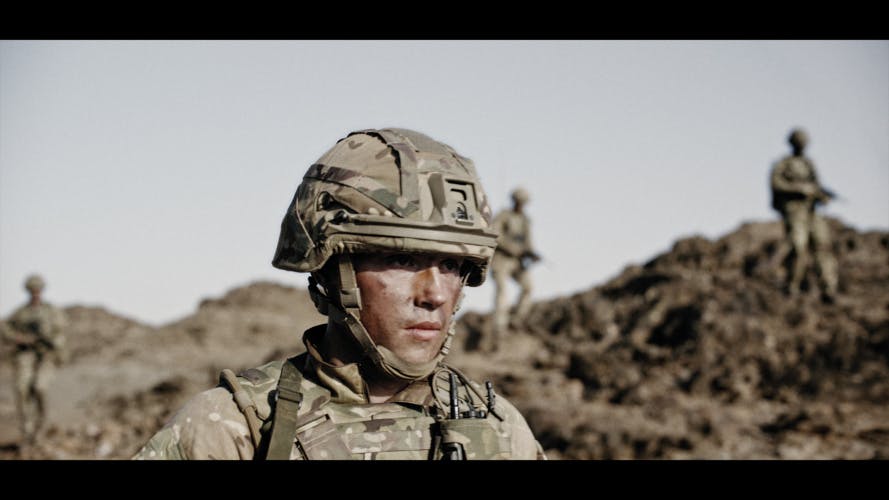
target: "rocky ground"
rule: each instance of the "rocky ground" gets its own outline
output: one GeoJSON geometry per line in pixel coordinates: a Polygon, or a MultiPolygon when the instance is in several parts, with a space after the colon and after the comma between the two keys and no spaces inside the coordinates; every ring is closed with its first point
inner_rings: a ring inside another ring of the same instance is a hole
{"type": "Polygon", "coordinates": [[[11,365],[4,361],[0,370],[0,458],[96,459],[129,458],[151,436],[176,409],[198,392],[216,385],[221,368],[245,369],[286,354],[302,352],[301,331],[326,319],[316,312],[305,291],[273,283],[261,282],[233,289],[221,298],[204,300],[193,315],[159,328],[153,328],[94,307],[72,307],[66,309],[70,325],[68,339],[72,359],[58,371],[48,397],[49,412],[46,433],[36,449],[20,450],[11,381],[11,365]]]}
{"type": "MultiPolygon", "coordinates": [[[[479,380],[489,380],[522,411],[552,459],[889,459],[889,232],[860,232],[830,219],[840,271],[840,293],[836,303],[823,304],[813,286],[793,300],[782,293],[783,261],[787,251],[779,222],[750,222],[714,241],[695,236],[677,241],[671,250],[641,265],[630,265],[612,280],[575,295],[535,303],[526,322],[509,334],[508,346],[494,353],[487,350],[489,315],[470,312],[459,317],[458,340],[449,361],[479,380]]],[[[321,321],[303,289],[262,282],[234,289],[221,298],[203,301],[191,317],[155,329],[96,307],[70,307],[72,360],[59,370],[49,396],[49,425],[37,449],[20,450],[13,403],[9,362],[0,364],[0,458],[122,459],[131,456],[178,406],[197,392],[215,385],[221,367],[244,368],[301,351],[300,332],[321,321]]]]}

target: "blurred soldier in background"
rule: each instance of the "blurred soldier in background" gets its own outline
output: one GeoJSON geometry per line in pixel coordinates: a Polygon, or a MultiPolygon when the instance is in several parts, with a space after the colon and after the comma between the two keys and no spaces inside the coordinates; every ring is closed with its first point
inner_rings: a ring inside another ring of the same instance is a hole
{"type": "Polygon", "coordinates": [[[283,219],[273,266],[284,270],[309,273],[309,291],[318,311],[329,317],[327,323],[310,328],[302,336],[307,352],[241,372],[223,370],[219,387],[201,393],[184,406],[134,457],[138,459],[422,459],[525,459],[546,458],[523,417],[510,402],[443,362],[454,334],[454,323],[464,287],[482,285],[498,236],[490,227],[491,213],[473,163],[443,143],[406,128],[355,131],[342,139],[307,170],[283,219]]]}
{"type": "Polygon", "coordinates": [[[491,265],[492,273],[496,288],[495,296],[494,327],[488,348],[492,350],[498,350],[504,333],[510,325],[520,325],[525,318],[529,308],[532,289],[532,283],[528,269],[531,264],[538,261],[540,257],[533,248],[531,237],[530,221],[523,209],[529,200],[529,195],[524,188],[516,188],[511,195],[513,205],[512,209],[504,210],[497,214],[492,224],[493,228],[499,233],[498,244],[491,265]],[[510,310],[507,292],[507,283],[510,278],[516,281],[520,288],[520,294],[512,311],[510,310]]]}
{"type": "Polygon", "coordinates": [[[66,359],[64,330],[66,323],[65,315],[60,309],[42,300],[42,293],[45,287],[45,281],[39,275],[30,275],[25,282],[25,288],[30,295],[29,302],[16,310],[3,325],[3,339],[12,344],[14,351],[13,356],[15,375],[15,397],[24,444],[28,446],[33,445],[44,422],[46,413],[45,402],[46,391],[54,373],[56,366],[66,359]]]}
{"type": "Polygon", "coordinates": [[[829,231],[826,221],[816,213],[816,207],[833,199],[835,195],[820,185],[813,162],[803,154],[809,137],[803,129],[793,129],[788,138],[793,153],[774,164],[771,175],[772,207],[782,215],[786,234],[791,250],[787,260],[787,271],[786,292],[791,296],[796,296],[807,271],[812,252],[822,294],[822,300],[829,303],[835,300],[838,285],[837,264],[832,252],[829,231]]]}

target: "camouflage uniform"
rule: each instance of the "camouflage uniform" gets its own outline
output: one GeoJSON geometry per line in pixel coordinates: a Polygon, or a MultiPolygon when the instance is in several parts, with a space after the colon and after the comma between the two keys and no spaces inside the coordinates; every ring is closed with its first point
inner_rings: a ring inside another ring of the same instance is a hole
{"type": "Polygon", "coordinates": [[[806,272],[810,255],[810,246],[814,251],[814,257],[819,281],[825,300],[832,300],[836,295],[838,283],[837,264],[832,252],[828,226],[823,218],[816,213],[816,205],[829,202],[831,197],[819,183],[813,162],[802,154],[808,140],[804,131],[797,129],[790,134],[789,141],[794,150],[792,154],[782,159],[774,165],[771,174],[772,205],[782,216],[788,241],[791,251],[787,261],[787,291],[792,295],[797,294],[806,272]]]}
{"type": "MultiPolygon", "coordinates": [[[[56,367],[64,357],[65,338],[63,334],[66,323],[65,315],[61,310],[47,303],[39,302],[22,305],[7,320],[3,329],[3,338],[14,345],[13,363],[15,372],[15,399],[20,422],[22,436],[26,442],[33,443],[44,422],[45,416],[45,394],[56,367]]],[[[29,291],[42,290],[44,282],[38,277],[31,276],[26,282],[26,287],[29,291]]]]}
{"type": "Polygon", "coordinates": [[[491,263],[491,269],[496,288],[494,318],[494,333],[491,348],[497,349],[505,331],[510,323],[517,323],[523,320],[529,310],[532,287],[532,282],[528,270],[529,262],[537,259],[537,255],[533,248],[531,236],[530,220],[520,209],[528,200],[527,192],[520,188],[513,192],[512,197],[515,205],[513,209],[500,211],[491,224],[499,232],[498,245],[491,263]],[[520,292],[511,319],[510,314],[509,299],[507,295],[507,283],[510,278],[515,280],[520,287],[520,292]]]}
{"type": "MultiPolygon", "coordinates": [[[[306,331],[304,336],[307,352],[292,359],[301,376],[300,389],[303,397],[297,418],[296,436],[289,453],[289,459],[343,459],[366,460],[399,459],[425,460],[442,458],[440,441],[449,439],[463,442],[467,459],[544,459],[545,455],[521,414],[505,398],[495,395],[494,410],[499,416],[489,413],[486,418],[443,419],[441,404],[436,402],[431,383],[434,377],[412,383],[386,403],[369,404],[366,389],[357,365],[334,366],[326,362],[317,346],[327,327],[320,325],[306,331]]],[[[263,454],[268,446],[268,431],[264,430],[257,447],[252,439],[247,419],[235,402],[231,390],[222,385],[202,393],[185,405],[136,455],[135,459],[256,459],[257,448],[263,454]]],[[[240,373],[237,380],[253,404],[264,429],[269,425],[275,391],[285,361],[275,361],[240,373]]],[[[474,391],[460,386],[461,411],[469,411],[465,401],[471,398],[478,409],[485,407],[475,392],[485,393],[484,389],[471,382],[474,391]]],[[[444,388],[437,384],[439,400],[448,397],[444,388]]]]}
{"type": "MultiPolygon", "coordinates": [[[[546,458],[523,417],[508,401],[475,383],[443,362],[454,333],[454,314],[460,305],[454,294],[450,320],[438,332],[445,339],[429,361],[407,362],[381,342],[361,322],[362,300],[353,260],[357,254],[387,253],[435,255],[461,262],[458,286],[479,286],[485,279],[488,263],[496,246],[497,235],[490,227],[491,214],[472,161],[425,135],[404,128],[356,131],[345,137],[308,169],[283,219],[273,265],[281,269],[309,273],[309,292],[316,307],[329,321],[305,331],[306,353],[235,374],[223,370],[219,387],[203,392],[184,406],[133,458],[143,459],[333,459],[546,458]],[[396,381],[400,391],[386,395],[383,403],[371,402],[370,385],[379,381],[396,381]]],[[[377,294],[364,301],[380,299],[377,294]]]]}

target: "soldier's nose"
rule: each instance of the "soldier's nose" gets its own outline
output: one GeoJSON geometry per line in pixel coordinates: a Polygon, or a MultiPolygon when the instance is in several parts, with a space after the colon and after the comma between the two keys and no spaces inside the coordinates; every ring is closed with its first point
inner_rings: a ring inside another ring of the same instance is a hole
{"type": "Polygon", "coordinates": [[[443,276],[437,266],[430,266],[417,273],[415,287],[415,305],[422,308],[432,310],[436,309],[442,305],[446,299],[443,276]]]}

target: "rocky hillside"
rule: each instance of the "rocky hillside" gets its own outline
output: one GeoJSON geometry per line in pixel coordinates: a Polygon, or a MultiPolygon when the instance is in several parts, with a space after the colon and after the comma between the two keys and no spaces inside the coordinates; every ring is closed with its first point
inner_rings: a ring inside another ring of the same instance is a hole
{"type": "Polygon", "coordinates": [[[838,459],[889,458],[889,232],[860,233],[835,221],[831,222],[840,272],[840,295],[835,304],[823,304],[814,288],[795,301],[783,295],[780,286],[784,276],[781,263],[787,253],[780,223],[750,223],[715,241],[693,236],[676,242],[671,250],[642,265],[630,266],[609,282],[573,296],[535,304],[524,330],[514,333],[526,370],[490,368],[479,349],[490,318],[478,314],[461,318],[467,343],[464,362],[493,379],[520,407],[551,456],[576,459],[635,458],[838,459]]]}
{"type": "MultiPolygon", "coordinates": [[[[779,222],[751,222],[714,241],[694,236],[677,241],[671,250],[641,265],[630,265],[612,280],[573,296],[535,303],[526,323],[512,332],[506,349],[492,353],[485,349],[490,316],[476,313],[463,314],[458,325],[459,339],[449,360],[479,380],[487,379],[522,410],[551,458],[576,459],[627,458],[727,458],[750,459],[791,458],[889,458],[889,232],[860,232],[831,219],[840,271],[840,295],[834,304],[823,304],[813,289],[793,301],[781,293],[782,261],[787,251],[779,222]]],[[[221,367],[242,368],[301,351],[300,333],[307,327],[325,320],[315,312],[304,290],[269,283],[255,283],[202,302],[193,315],[161,328],[149,327],[97,308],[70,307],[72,360],[60,369],[50,394],[50,423],[41,447],[24,455],[18,446],[9,364],[0,365],[0,458],[127,458],[190,396],[214,385],[221,367]]]]}
{"type": "MultiPolygon", "coordinates": [[[[273,283],[259,282],[232,290],[220,298],[203,300],[193,315],[160,328],[153,328],[98,308],[76,307],[66,308],[70,325],[68,340],[72,354],[70,362],[58,370],[48,396],[49,409],[47,434],[39,449],[31,451],[26,458],[125,458],[131,456],[168,417],[191,396],[216,384],[220,370],[227,367],[237,370],[252,367],[281,355],[302,352],[301,331],[326,319],[315,311],[306,291],[273,283]]],[[[0,458],[22,458],[12,393],[10,363],[4,362],[0,368],[0,458]]]]}

